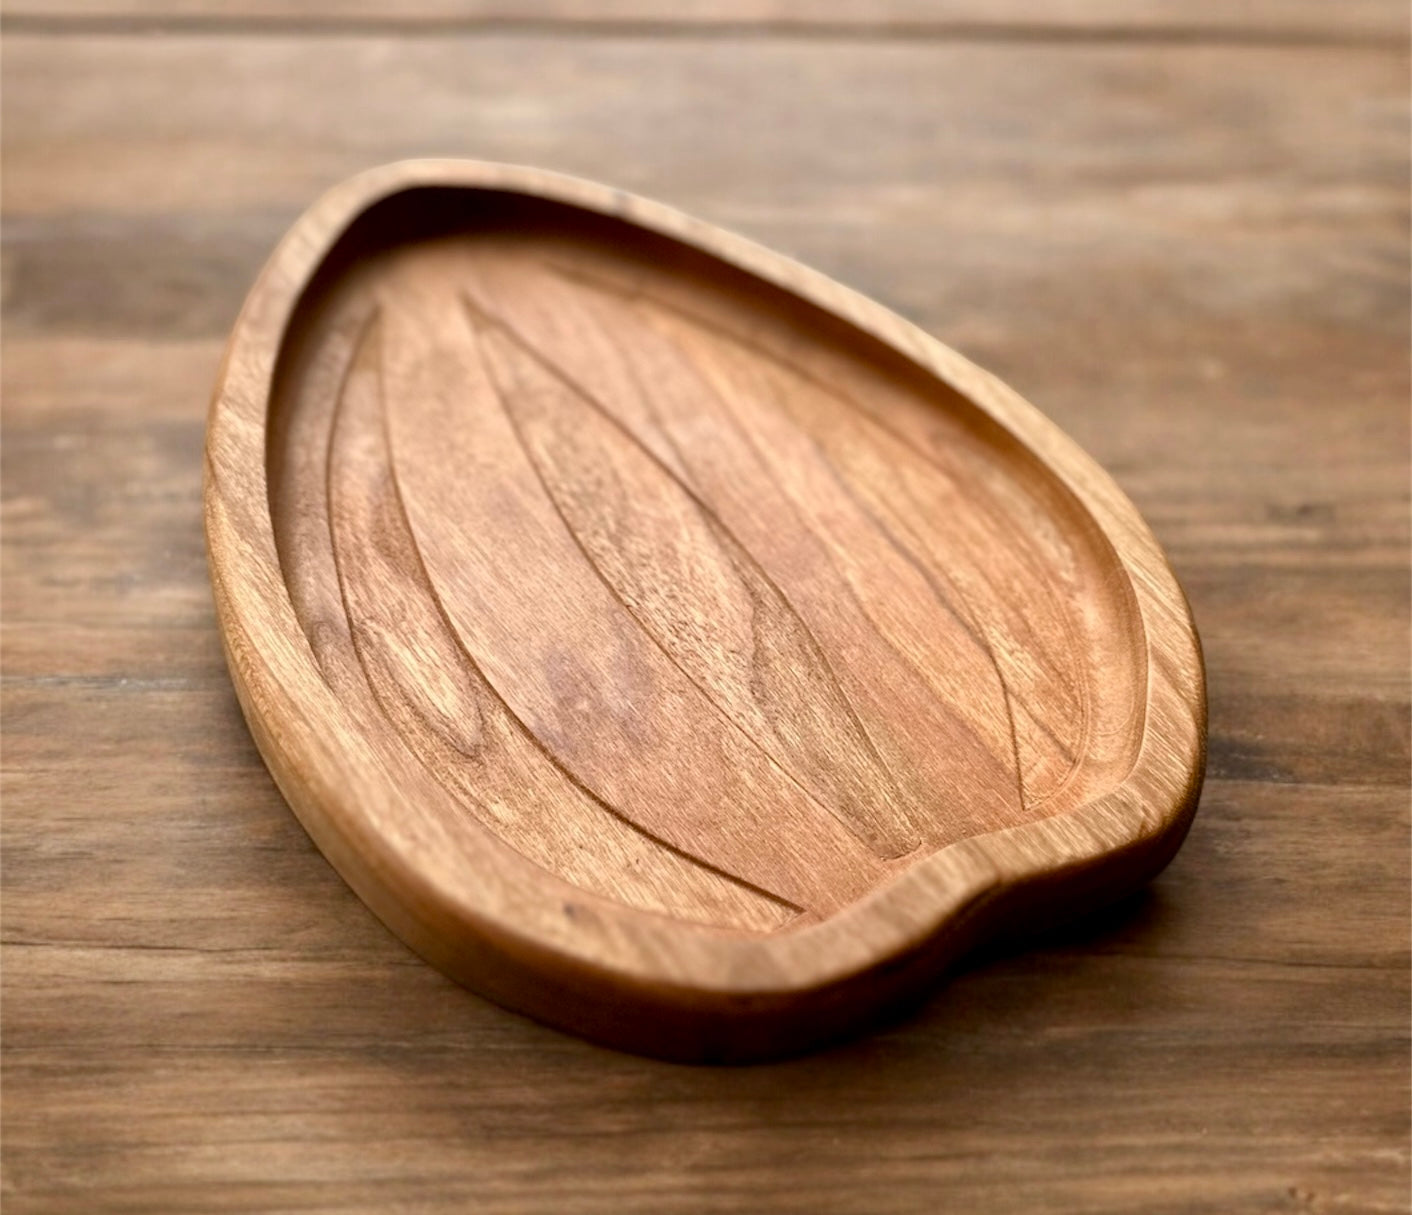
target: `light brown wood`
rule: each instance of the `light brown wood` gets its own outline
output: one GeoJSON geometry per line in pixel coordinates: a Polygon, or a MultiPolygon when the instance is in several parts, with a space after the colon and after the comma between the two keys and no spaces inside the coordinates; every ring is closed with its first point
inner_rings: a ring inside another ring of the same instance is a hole
{"type": "Polygon", "coordinates": [[[846,1215],[1019,1210],[1059,1215],[1406,1210],[1409,1112],[1407,59],[1404,51],[1070,40],[911,42],[405,35],[394,22],[385,35],[4,36],[4,218],[0,822],[0,1067],[0,1204],[5,1212],[419,1211],[609,1215],[754,1211],[846,1215]],[[203,416],[225,338],[261,263],[311,197],[367,164],[436,150],[553,165],[627,185],[800,257],[881,300],[1008,380],[1110,470],[1161,539],[1202,630],[1211,699],[1209,771],[1191,836],[1146,893],[1027,949],[977,955],[902,1020],[789,1063],[740,1069],[686,1068],[596,1047],[480,1000],[413,955],[364,908],[306,837],[251,745],[219,646],[201,529],[203,416]]]}
{"type": "Polygon", "coordinates": [[[391,6],[382,0],[189,0],[11,0],[5,7],[6,21],[98,24],[120,29],[130,22],[237,31],[258,22],[278,28],[367,26],[374,29],[505,28],[547,27],[588,32],[710,33],[919,38],[974,34],[1028,39],[1056,38],[1069,34],[1117,37],[1235,38],[1348,42],[1379,41],[1394,47],[1406,38],[1407,7],[1393,0],[1247,0],[1235,5],[1224,0],[411,0],[391,6]]]}
{"type": "Polygon", "coordinates": [[[206,517],[213,583],[232,673],[261,752],[310,833],[358,893],[406,940],[455,977],[513,1007],[611,1043],[682,1059],[748,1059],[799,1050],[855,1026],[908,995],[979,937],[1125,894],[1167,862],[1191,822],[1204,763],[1205,699],[1199,652],[1185,602],[1151,535],[1116,486],[1015,394],[882,308],[778,256],[639,198],[545,172],[472,162],[418,161],[372,170],[331,192],[291,229],[252,291],[230,340],[208,424],[206,517]]]}

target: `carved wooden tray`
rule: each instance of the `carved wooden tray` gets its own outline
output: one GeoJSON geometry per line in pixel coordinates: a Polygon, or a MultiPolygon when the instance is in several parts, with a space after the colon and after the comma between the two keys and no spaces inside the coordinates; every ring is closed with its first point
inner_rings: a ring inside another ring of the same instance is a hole
{"type": "Polygon", "coordinates": [[[1199,646],[1184,599],[1150,532],[1115,484],[1048,421],[1006,387],[880,306],[792,262],[658,205],[547,172],[466,162],[411,162],[373,170],[331,191],[286,236],[252,291],[232,335],[209,420],[205,509],[213,584],[233,679],[260,750],[300,819],[339,872],[398,935],[448,973],[504,1004],[616,1046],[682,1059],[750,1059],[803,1050],[919,990],[978,937],[1043,924],[1144,882],[1175,853],[1194,811],[1203,767],[1205,707],[1199,646]]]}

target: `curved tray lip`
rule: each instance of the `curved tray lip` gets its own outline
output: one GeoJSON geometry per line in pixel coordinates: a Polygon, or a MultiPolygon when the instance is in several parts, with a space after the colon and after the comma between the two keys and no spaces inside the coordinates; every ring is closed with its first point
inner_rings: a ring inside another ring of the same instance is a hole
{"type": "Polygon", "coordinates": [[[230,336],[209,408],[203,508],[211,576],[231,675],[261,752],[305,827],[345,879],[400,936],[447,969],[470,969],[479,950],[536,974],[551,960],[559,970],[664,1000],[737,1006],[835,986],[923,949],[992,894],[1093,865],[1112,855],[1182,838],[1194,812],[1205,763],[1206,695],[1201,653],[1189,606],[1154,536],[1118,485],[1050,420],[1001,381],[876,301],[761,245],[660,204],[598,183],[538,168],[459,159],[420,159],[390,163],[360,173],[329,190],[288,230],[252,287],[230,336]],[[443,865],[433,839],[388,829],[403,774],[326,740],[348,712],[324,683],[294,613],[276,551],[268,505],[265,422],[278,352],[306,285],[350,224],[373,204],[400,193],[427,187],[452,187],[545,199],[620,220],[678,241],[768,282],[877,338],[938,377],[1033,452],[1098,523],[1131,580],[1145,633],[1148,687],[1144,732],[1136,762],[1120,786],[1071,812],[958,841],[918,861],[860,901],[825,919],[757,937],[673,920],[588,894],[532,864],[485,829],[474,883],[443,865]],[[243,513],[222,487],[229,479],[251,479],[263,512],[243,513]],[[566,914],[548,921],[532,907],[561,896],[566,914]],[[387,806],[382,830],[373,829],[370,798],[387,806]],[[292,676],[308,676],[298,702],[285,692],[292,676]],[[254,646],[251,637],[294,638],[289,646],[254,646]]]}

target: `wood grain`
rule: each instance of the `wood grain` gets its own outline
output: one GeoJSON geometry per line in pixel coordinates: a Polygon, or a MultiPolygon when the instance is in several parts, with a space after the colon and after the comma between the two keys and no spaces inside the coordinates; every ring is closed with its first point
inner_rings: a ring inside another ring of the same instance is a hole
{"type": "Polygon", "coordinates": [[[1408,18],[1404,5],[1387,0],[1246,0],[1238,5],[1215,0],[917,0],[583,0],[418,0],[393,6],[374,0],[243,0],[238,6],[216,0],[14,0],[6,6],[5,22],[25,28],[130,27],[134,25],[239,30],[257,22],[279,28],[347,28],[546,27],[585,32],[636,31],[661,36],[723,33],[730,37],[762,33],[845,38],[995,36],[1028,40],[1065,36],[1313,41],[1395,45],[1406,38],[1408,18]]]}
{"type": "Polygon", "coordinates": [[[1407,1209],[1407,61],[1402,51],[1021,43],[901,47],[532,38],[45,38],[5,36],[4,423],[3,1164],[6,1210],[416,1209],[932,1211],[937,1205],[1065,1211],[1407,1209]],[[596,1050],[482,1004],[417,961],[360,908],[290,817],[241,726],[214,630],[198,516],[204,407],[226,329],[265,253],[312,193],[369,163],[431,150],[537,161],[625,183],[784,249],[884,300],[1013,382],[1113,471],[1162,539],[1203,627],[1211,691],[1211,776],[1192,837],[1148,897],[1037,950],[987,957],[893,1030],[798,1063],[728,1073],[689,1071],[596,1050]]]}
{"type": "Polygon", "coordinates": [[[261,751],[302,822],[352,886],[407,941],[454,976],[516,1009],[614,1044],[679,1059],[736,1061],[800,1051],[906,997],[975,939],[1126,894],[1169,860],[1193,815],[1205,760],[1205,679],[1186,603],[1150,533],[1114,485],[1029,404],[883,308],[786,259],[663,207],[580,179],[474,161],[420,160],[373,169],[331,191],[291,228],[250,292],[224,358],[208,425],[205,511],[213,587],[232,676],[261,751]]]}

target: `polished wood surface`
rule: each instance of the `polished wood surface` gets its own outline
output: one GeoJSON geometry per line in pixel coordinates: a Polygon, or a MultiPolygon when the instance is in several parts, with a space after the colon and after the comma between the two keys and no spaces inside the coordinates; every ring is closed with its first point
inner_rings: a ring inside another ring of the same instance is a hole
{"type": "Polygon", "coordinates": [[[1204,769],[1206,708],[1201,656],[1184,598],[1148,529],[1111,480],[1024,400],[893,313],[797,263],[662,206],[583,179],[476,161],[426,160],[375,168],[328,193],[291,228],[248,296],[224,358],[207,429],[205,515],[218,618],[241,705],[276,780],[325,854],[391,928],[453,976],[511,1007],[615,1045],[689,1061],[737,1061],[797,1053],[912,995],[968,944],[1128,894],[1168,861],[1189,827],[1204,769]]]}
{"type": "Polygon", "coordinates": [[[429,1209],[930,1211],[936,1209],[1405,1211],[1408,1186],[1407,58],[1388,38],[1104,30],[1093,38],[800,35],[389,28],[202,29],[195,19],[162,36],[55,19],[4,38],[4,420],[3,1161],[5,1210],[429,1209]],[[311,196],[370,164],[434,152],[534,162],[622,184],[786,251],[893,307],[1016,386],[1106,466],[1154,527],[1201,623],[1211,692],[1211,762],[1200,813],[1183,851],[1143,897],[1025,953],[990,953],[889,1029],[796,1062],[734,1070],[679,1068],[586,1046],[473,997],[412,955],[349,892],[292,818],[245,731],[220,652],[199,521],[204,414],[225,335],[262,260],[311,196]]]}

